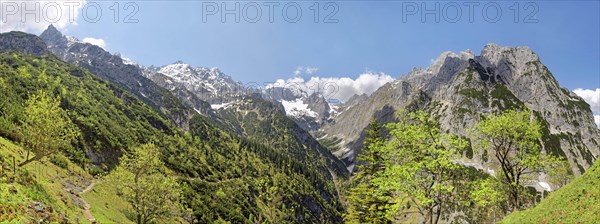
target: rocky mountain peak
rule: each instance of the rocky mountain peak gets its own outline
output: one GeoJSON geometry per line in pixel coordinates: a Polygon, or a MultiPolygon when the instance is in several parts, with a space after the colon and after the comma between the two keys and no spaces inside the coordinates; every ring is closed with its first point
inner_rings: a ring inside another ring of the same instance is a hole
{"type": "Polygon", "coordinates": [[[482,58],[490,64],[483,63],[489,66],[497,66],[506,61],[516,65],[521,65],[539,60],[538,56],[528,47],[524,46],[516,47],[512,48],[512,47],[499,46],[495,44],[491,43],[485,46],[482,50],[480,56],[482,58]]]}
{"type": "MultiPolygon", "coordinates": [[[[453,62],[460,61],[467,61],[468,59],[472,59],[475,57],[472,51],[468,49],[464,51],[462,51],[457,54],[453,52],[449,51],[444,52],[435,60],[433,62],[426,70],[427,73],[438,73],[443,66],[453,66],[453,62]]],[[[414,68],[413,71],[415,71],[414,68]]]]}
{"type": "Polygon", "coordinates": [[[57,29],[51,24],[50,24],[46,30],[39,36],[43,40],[51,47],[66,48],[68,43],[68,40],[66,36],[65,36],[57,29]]]}
{"type": "MultiPolygon", "coordinates": [[[[384,85],[367,98],[341,109],[341,113],[335,117],[335,121],[323,126],[322,131],[325,135],[343,139],[338,146],[339,150],[336,154],[347,163],[348,167],[353,167],[354,158],[362,143],[369,119],[374,116],[382,123],[394,120],[394,111],[404,109],[421,109],[429,111],[441,121],[442,129],[461,136],[467,136],[467,129],[480,119],[480,115],[518,108],[529,108],[544,125],[542,143],[544,150],[551,153],[565,156],[570,162],[575,174],[582,173],[599,156],[598,141],[600,134],[593,121],[592,111],[584,101],[568,90],[560,87],[553,75],[541,62],[537,55],[529,47],[506,47],[488,43],[483,49],[480,55],[476,56],[468,50],[458,53],[444,52],[426,69],[414,69],[394,82],[384,85]]],[[[473,158],[476,162],[481,162],[477,158],[473,158]]]]}

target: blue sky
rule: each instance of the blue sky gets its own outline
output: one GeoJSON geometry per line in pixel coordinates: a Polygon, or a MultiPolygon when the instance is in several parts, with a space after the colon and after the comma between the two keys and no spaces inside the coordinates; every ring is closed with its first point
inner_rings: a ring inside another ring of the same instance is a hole
{"type": "MultiPolygon", "coordinates": [[[[525,2],[510,1],[476,2],[473,11],[473,22],[469,21],[470,9],[464,2],[442,1],[336,1],[328,8],[324,8],[326,2],[319,2],[319,23],[314,22],[314,11],[310,8],[316,1],[296,1],[302,10],[302,15],[297,23],[286,22],[282,12],[283,5],[288,2],[280,2],[274,9],[273,23],[269,23],[267,2],[229,1],[207,2],[189,0],[185,1],[135,1],[138,11],[134,17],[138,23],[123,23],[124,18],[134,7],[124,9],[125,2],[120,2],[119,23],[113,22],[114,14],[110,7],[116,1],[101,1],[102,16],[97,23],[85,21],[83,13],[78,14],[77,25],[67,24],[60,29],[66,34],[80,38],[90,37],[102,39],[110,52],[118,52],[144,65],[163,65],[179,60],[198,66],[217,67],[237,80],[244,82],[266,82],[294,77],[294,72],[299,66],[315,68],[311,74],[304,72],[300,76],[338,77],[342,76],[354,78],[367,71],[384,73],[396,78],[416,66],[425,67],[442,52],[450,50],[456,52],[470,48],[477,55],[484,45],[490,42],[508,46],[529,46],[539,55],[542,61],[554,74],[562,85],[570,89],[580,88],[593,89],[600,87],[600,6],[598,1],[535,1],[529,5],[525,2]],[[231,10],[238,3],[241,9],[247,5],[249,14],[236,23],[232,14],[227,16],[227,21],[222,22],[219,12],[223,10],[223,4],[231,10]],[[439,22],[434,21],[436,15],[426,15],[427,21],[420,21],[424,6],[432,10],[437,4],[441,7],[436,13],[440,18],[439,22]],[[257,23],[250,23],[243,19],[253,17],[256,4],[261,7],[262,17],[257,23]],[[213,16],[203,12],[202,4],[216,6],[220,11],[213,16]],[[324,17],[335,9],[337,13],[333,17],[338,23],[323,23],[324,17]],[[462,15],[457,22],[447,21],[456,18],[456,9],[458,5],[462,15]],[[493,4],[498,4],[503,13],[498,17],[495,8],[493,4]],[[419,9],[412,14],[406,12],[415,6],[419,9]],[[498,19],[495,23],[486,21],[485,13],[488,19],[498,19]],[[533,19],[532,23],[525,23],[526,18],[533,19]],[[491,4],[485,12],[484,6],[491,4]]],[[[286,16],[295,17],[294,8],[289,7],[286,16]]],[[[40,33],[41,29],[36,26],[31,32],[40,33]]],[[[88,18],[95,14],[88,8],[88,18]]]]}
{"type": "MultiPolygon", "coordinates": [[[[531,6],[525,7],[525,2],[519,2],[519,20],[515,23],[515,1],[498,2],[503,15],[496,17],[493,5],[488,6],[486,15],[489,20],[499,19],[495,24],[485,20],[483,7],[487,2],[480,2],[473,10],[473,24],[469,20],[469,9],[463,2],[337,1],[325,11],[324,2],[320,2],[320,18],[332,12],[336,5],[338,10],[333,17],[338,23],[314,22],[314,12],[309,8],[316,2],[310,1],[299,2],[303,15],[297,23],[287,22],[282,14],[283,2],[274,8],[273,24],[267,17],[268,9],[263,2],[258,2],[263,15],[257,23],[249,23],[242,18],[236,23],[233,15],[227,15],[227,21],[222,22],[219,13],[212,15],[205,14],[207,22],[203,22],[202,1],[154,1],[136,2],[140,10],[134,17],[140,22],[131,24],[115,23],[108,7],[115,2],[108,1],[102,4],[103,18],[95,25],[79,18],[78,25],[66,27],[65,33],[81,38],[92,37],[104,39],[110,51],[116,51],[145,65],[163,65],[179,60],[199,66],[217,67],[241,82],[263,82],[292,77],[295,69],[299,66],[319,68],[314,75],[355,77],[366,71],[382,72],[396,78],[416,66],[425,67],[443,51],[458,51],[470,49],[477,54],[487,42],[510,46],[529,46],[540,56],[542,61],[554,74],[562,85],[570,89],[579,88],[597,88],[600,82],[600,23],[598,1],[566,1],[536,2],[531,6]],[[440,4],[440,22],[435,22],[435,15],[426,15],[426,22],[421,21],[422,5],[431,9],[440,4]],[[456,17],[455,2],[461,7],[461,18],[455,23],[446,21],[456,17]],[[532,13],[537,21],[523,23],[527,16],[532,13]],[[415,4],[419,8],[415,15],[407,13],[415,4]]],[[[222,10],[222,3],[234,9],[236,2],[218,2],[204,3],[207,8],[214,3],[222,10]]],[[[249,14],[245,18],[251,19],[254,8],[246,2],[239,1],[240,8],[247,6],[249,14]]],[[[288,15],[291,19],[295,16],[294,7],[288,7],[288,15]]],[[[121,11],[122,16],[131,11],[121,11]]]]}

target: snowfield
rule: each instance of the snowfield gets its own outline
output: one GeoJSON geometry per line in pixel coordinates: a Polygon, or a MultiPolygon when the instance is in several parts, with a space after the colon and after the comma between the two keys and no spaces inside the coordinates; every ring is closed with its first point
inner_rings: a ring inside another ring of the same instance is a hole
{"type": "Polygon", "coordinates": [[[285,111],[288,116],[299,117],[305,116],[314,117],[318,117],[317,113],[308,108],[308,104],[305,104],[300,98],[293,101],[281,100],[281,102],[284,107],[285,111]]]}

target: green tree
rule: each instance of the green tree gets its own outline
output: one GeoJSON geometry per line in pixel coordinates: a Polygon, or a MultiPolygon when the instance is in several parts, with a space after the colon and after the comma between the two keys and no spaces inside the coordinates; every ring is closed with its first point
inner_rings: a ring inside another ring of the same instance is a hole
{"type": "Polygon", "coordinates": [[[554,161],[551,157],[541,153],[539,141],[541,135],[539,122],[532,117],[530,110],[519,111],[509,110],[502,114],[486,116],[476,127],[474,136],[477,140],[478,149],[491,153],[493,157],[500,165],[502,173],[501,178],[509,191],[511,208],[514,210],[520,209],[522,202],[521,200],[524,188],[523,185],[525,181],[533,175],[543,171],[546,166],[554,161]]]}
{"type": "Polygon", "coordinates": [[[507,199],[506,195],[503,190],[501,184],[498,180],[493,177],[488,177],[488,178],[476,181],[472,183],[472,191],[470,192],[470,196],[478,212],[477,216],[479,217],[481,223],[495,223],[498,216],[499,217],[503,217],[497,213],[502,211],[502,205],[507,199]]]}
{"type": "Polygon", "coordinates": [[[177,214],[180,208],[179,201],[181,191],[179,186],[175,179],[164,174],[166,170],[163,163],[159,158],[159,151],[154,144],[150,143],[141,146],[133,148],[131,153],[125,155],[121,158],[120,165],[116,168],[111,177],[113,182],[118,186],[118,191],[131,205],[136,215],[136,219],[137,223],[147,223],[157,218],[165,218],[177,214]]]}
{"type": "Polygon", "coordinates": [[[79,133],[78,129],[71,121],[67,115],[67,112],[60,107],[60,99],[50,97],[46,92],[39,90],[37,94],[31,95],[25,103],[25,108],[22,125],[23,140],[23,144],[28,150],[26,160],[18,166],[23,166],[33,161],[42,159],[44,157],[57,152],[61,148],[68,147],[78,137],[79,133]],[[30,152],[36,154],[30,158],[30,152]]]}
{"type": "Polygon", "coordinates": [[[550,169],[549,167],[547,174],[549,175],[549,182],[553,184],[556,188],[557,189],[567,184],[572,181],[574,177],[573,172],[570,165],[568,160],[566,158],[562,157],[558,160],[550,165],[550,169]]]}
{"type": "Polygon", "coordinates": [[[370,122],[369,128],[366,132],[367,137],[364,142],[363,150],[357,157],[358,170],[352,181],[354,185],[349,191],[347,198],[348,204],[348,210],[344,217],[345,221],[349,223],[383,223],[388,222],[385,216],[385,210],[387,205],[388,197],[387,193],[380,191],[373,185],[372,180],[377,174],[385,168],[383,165],[383,158],[380,151],[383,145],[383,140],[381,134],[381,126],[374,117],[370,122]]]}
{"type": "Polygon", "coordinates": [[[385,143],[382,147],[386,169],[372,181],[380,190],[392,192],[395,198],[393,209],[389,210],[388,218],[398,217],[398,211],[402,214],[419,213],[426,223],[438,223],[441,217],[450,213],[446,208],[450,202],[454,203],[458,200],[466,200],[465,198],[453,197],[456,184],[463,180],[457,175],[457,171],[462,167],[454,162],[459,156],[458,152],[465,149],[467,145],[466,141],[456,136],[442,133],[439,129],[439,125],[437,121],[423,111],[409,113],[401,112],[399,122],[391,123],[386,126],[390,132],[391,137],[390,141],[385,143]]]}
{"type": "Polygon", "coordinates": [[[258,197],[256,197],[255,201],[261,215],[259,218],[264,218],[266,222],[271,223],[281,223],[285,217],[285,215],[281,208],[283,205],[285,211],[285,205],[283,202],[283,194],[280,189],[276,186],[271,186],[264,192],[260,192],[258,197]]]}

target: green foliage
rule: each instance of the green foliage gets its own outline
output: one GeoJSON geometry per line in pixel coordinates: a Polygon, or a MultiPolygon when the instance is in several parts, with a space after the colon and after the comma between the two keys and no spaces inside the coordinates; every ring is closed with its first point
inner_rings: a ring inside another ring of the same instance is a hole
{"type": "Polygon", "coordinates": [[[468,143],[462,138],[440,132],[438,122],[425,112],[418,111],[413,113],[400,112],[399,122],[386,124],[391,138],[387,141],[380,136],[379,126],[374,120],[371,123],[366,144],[367,149],[359,157],[359,171],[353,180],[357,183],[350,189],[348,213],[344,216],[347,222],[354,223],[416,222],[421,219],[428,223],[437,223],[441,220],[448,222],[453,218],[449,215],[456,211],[464,211],[465,205],[469,203],[469,198],[466,194],[470,188],[467,184],[469,180],[476,179],[466,168],[454,161],[460,157],[459,152],[466,150],[468,143]],[[419,213],[420,217],[412,216],[419,213]]]}
{"type": "Polygon", "coordinates": [[[0,223],[29,223],[33,220],[46,220],[47,223],[63,223],[78,219],[83,221],[86,220],[82,213],[83,208],[75,205],[76,198],[71,198],[65,190],[65,184],[82,186],[80,180],[90,178],[88,174],[65,158],[57,154],[52,156],[46,157],[51,160],[55,157],[61,157],[66,160],[59,159],[70,169],[64,169],[45,159],[38,161],[33,161],[26,166],[20,167],[16,166],[21,161],[25,158],[26,151],[9,140],[0,137],[0,166],[2,166],[0,174],[0,206],[6,209],[12,208],[13,210],[4,216],[1,208],[0,209],[0,223]],[[46,208],[43,212],[35,212],[33,208],[36,203],[46,208]],[[15,163],[16,170],[13,170],[13,157],[17,158],[15,163]]]}
{"type": "Polygon", "coordinates": [[[549,169],[548,167],[549,182],[553,184],[556,188],[557,189],[569,183],[573,180],[574,176],[573,172],[569,163],[567,159],[563,157],[559,160],[555,161],[551,163],[549,169]]]}
{"type": "Polygon", "coordinates": [[[114,185],[117,185],[119,193],[130,203],[136,215],[136,219],[137,223],[147,223],[152,221],[157,218],[166,218],[173,215],[177,215],[180,209],[179,200],[181,190],[178,184],[174,178],[165,175],[165,168],[163,163],[159,158],[159,151],[152,143],[133,148],[131,154],[127,154],[122,157],[120,165],[114,170],[111,177],[114,185]]]}
{"type": "Polygon", "coordinates": [[[487,105],[488,103],[487,94],[488,93],[483,90],[480,90],[482,91],[472,88],[462,88],[464,89],[460,89],[458,93],[477,100],[483,105],[487,105]]]}
{"type": "Polygon", "coordinates": [[[344,139],[333,136],[335,137],[327,137],[323,138],[322,136],[315,136],[317,139],[324,138],[318,141],[324,147],[328,149],[332,153],[339,150],[340,149],[339,145],[343,140],[344,139]]]}
{"type": "Polygon", "coordinates": [[[566,157],[565,152],[562,150],[560,141],[569,137],[563,133],[555,134],[550,134],[550,128],[549,123],[543,118],[540,112],[534,111],[535,118],[540,122],[541,127],[540,128],[542,136],[541,139],[544,145],[545,151],[550,154],[557,157],[566,157]]]}
{"type": "Polygon", "coordinates": [[[476,126],[474,136],[477,142],[476,146],[482,151],[489,151],[494,159],[499,163],[502,171],[501,176],[502,182],[509,191],[511,200],[511,205],[513,210],[519,210],[523,204],[522,198],[524,181],[530,176],[539,173],[555,161],[553,157],[541,153],[540,147],[538,139],[541,137],[540,124],[537,120],[533,119],[530,111],[526,110],[521,112],[510,110],[500,115],[489,115],[476,126]]]}
{"type": "Polygon", "coordinates": [[[67,158],[60,154],[57,154],[50,157],[50,162],[57,166],[62,168],[64,169],[68,169],[68,165],[69,163],[67,158]]]}
{"type": "Polygon", "coordinates": [[[473,187],[471,188],[473,189],[470,193],[471,200],[473,201],[480,220],[478,221],[488,223],[495,222],[496,218],[501,216],[503,210],[502,206],[508,199],[504,187],[495,177],[489,177],[484,179],[472,182],[473,187]]]}
{"type": "Polygon", "coordinates": [[[438,223],[441,217],[447,218],[449,212],[445,206],[452,201],[461,200],[452,197],[455,191],[455,186],[461,181],[455,174],[461,167],[453,161],[459,157],[459,152],[465,149],[467,142],[456,136],[440,132],[438,123],[427,114],[423,112],[414,112],[406,114],[400,114],[400,123],[389,123],[386,127],[390,130],[391,140],[383,145],[384,155],[386,168],[380,176],[376,177],[373,181],[377,187],[394,195],[403,195],[404,197],[394,197],[393,209],[388,210],[395,216],[398,210],[402,213],[418,212],[427,223],[438,223]],[[407,201],[408,206],[403,206],[403,201],[407,201]]]}
{"type": "Polygon", "coordinates": [[[498,108],[502,111],[507,110],[515,110],[524,107],[524,103],[517,98],[505,85],[500,84],[496,84],[492,90],[490,94],[493,99],[492,100],[492,106],[494,106],[498,108]]]}
{"type": "MultiPolygon", "coordinates": [[[[183,183],[185,204],[193,210],[195,219],[202,223],[210,223],[216,220],[225,220],[235,223],[277,222],[296,223],[340,222],[341,205],[338,200],[334,183],[330,178],[328,170],[313,167],[322,160],[301,162],[294,154],[302,152],[313,153],[300,145],[296,148],[275,148],[254,140],[238,137],[217,129],[210,125],[210,121],[200,116],[194,116],[190,122],[190,133],[192,133],[196,143],[188,144],[176,139],[190,137],[184,136],[160,141],[160,144],[173,145],[166,154],[179,156],[168,159],[167,166],[179,172],[186,173],[190,177],[183,183]],[[206,139],[199,139],[209,133],[206,139]],[[173,141],[180,142],[174,145],[173,141]]],[[[281,145],[282,140],[294,138],[289,134],[269,140],[275,146],[281,145]]]]}
{"type": "MultiPolygon", "coordinates": [[[[20,142],[23,135],[20,125],[24,115],[24,105],[29,96],[43,89],[51,99],[59,99],[59,106],[79,129],[80,138],[69,147],[63,148],[63,153],[71,160],[86,168],[89,173],[101,174],[115,166],[121,154],[132,156],[128,149],[153,141],[160,153],[156,154],[167,168],[159,172],[176,178],[182,189],[183,203],[188,213],[179,215],[201,223],[211,223],[218,219],[234,223],[252,223],[272,220],[290,223],[308,223],[341,222],[342,208],[333,178],[345,178],[346,173],[344,165],[312,138],[298,139],[293,133],[301,130],[282,114],[268,108],[268,102],[258,100],[248,107],[255,113],[233,127],[246,129],[244,136],[220,130],[214,122],[197,114],[190,120],[189,133],[174,127],[148,106],[124,90],[100,79],[85,70],[62,62],[52,55],[36,56],[17,54],[0,54],[0,135],[20,142]]],[[[105,194],[116,194],[116,185],[102,182],[98,191],[92,190],[85,194],[92,204],[92,211],[99,221],[122,223],[129,210],[122,199],[105,194]],[[112,200],[118,205],[114,209],[104,203],[112,200]]],[[[79,167],[70,165],[69,170],[79,167]]],[[[80,208],[68,208],[75,211],[80,208]]]]}
{"type": "Polygon", "coordinates": [[[600,188],[598,182],[600,179],[600,163],[597,162],[582,175],[576,178],[571,182],[554,192],[550,193],[550,195],[536,206],[527,210],[515,212],[505,218],[501,223],[596,223],[600,218],[600,206],[598,206],[598,200],[600,197],[600,188]]]}
{"type": "MultiPolygon", "coordinates": [[[[87,164],[91,160],[85,157],[86,153],[94,155],[94,163],[103,163],[109,168],[116,164],[116,160],[123,150],[136,144],[148,142],[154,136],[172,133],[172,126],[131,94],[102,80],[85,70],[62,62],[52,55],[37,56],[17,54],[10,54],[2,53],[0,57],[0,106],[0,135],[18,142],[30,140],[22,138],[26,133],[22,126],[29,122],[24,123],[27,110],[24,108],[28,99],[40,98],[39,94],[44,94],[48,103],[52,103],[59,116],[65,120],[70,120],[77,126],[80,138],[70,146],[62,147],[66,155],[73,161],[81,165],[87,164]]],[[[58,135],[63,131],[59,131],[50,135],[58,135]]],[[[43,121],[34,121],[38,123],[43,121]]]]}
{"type": "Polygon", "coordinates": [[[381,126],[375,118],[372,118],[369,125],[369,129],[366,131],[367,137],[364,142],[362,153],[357,156],[357,160],[358,166],[356,175],[352,180],[354,186],[348,190],[349,193],[346,199],[348,203],[347,212],[344,216],[344,220],[348,223],[384,223],[388,222],[386,215],[386,211],[390,197],[387,193],[381,191],[372,183],[377,174],[381,172],[385,169],[382,151],[384,140],[381,135],[381,126]]]}
{"type": "Polygon", "coordinates": [[[74,140],[80,134],[69,118],[66,111],[59,107],[59,100],[49,97],[46,92],[38,91],[37,94],[31,96],[25,103],[25,110],[23,118],[23,136],[24,146],[29,150],[25,161],[18,166],[22,166],[34,160],[39,160],[44,157],[57,152],[60,148],[69,147],[74,140]],[[29,152],[33,152],[35,156],[29,159],[29,152]]]}

